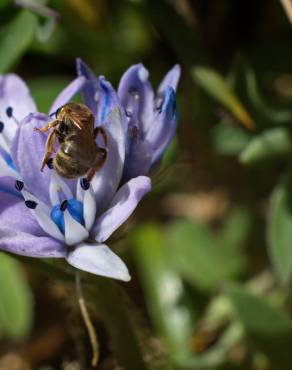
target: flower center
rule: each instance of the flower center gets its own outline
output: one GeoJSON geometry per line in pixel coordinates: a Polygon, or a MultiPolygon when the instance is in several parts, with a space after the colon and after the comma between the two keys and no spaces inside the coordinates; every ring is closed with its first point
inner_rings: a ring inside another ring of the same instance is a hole
{"type": "Polygon", "coordinates": [[[53,207],[50,214],[51,218],[58,227],[60,231],[64,234],[65,234],[65,226],[64,213],[67,208],[69,212],[73,219],[77,221],[79,223],[84,226],[83,208],[83,204],[75,199],[73,198],[69,200],[65,200],[61,203],[57,205],[53,206],[53,207]]]}

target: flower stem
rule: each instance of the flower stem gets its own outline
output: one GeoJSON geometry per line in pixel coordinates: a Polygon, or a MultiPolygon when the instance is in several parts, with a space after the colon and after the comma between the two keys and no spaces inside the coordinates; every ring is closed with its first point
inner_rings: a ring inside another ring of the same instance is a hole
{"type": "Polygon", "coordinates": [[[87,329],[90,340],[91,345],[93,354],[91,363],[92,367],[96,367],[98,363],[99,359],[99,345],[97,337],[96,332],[93,325],[88,311],[86,305],[83,295],[81,283],[80,273],[76,269],[75,276],[76,291],[79,305],[81,314],[85,325],[87,329]]]}

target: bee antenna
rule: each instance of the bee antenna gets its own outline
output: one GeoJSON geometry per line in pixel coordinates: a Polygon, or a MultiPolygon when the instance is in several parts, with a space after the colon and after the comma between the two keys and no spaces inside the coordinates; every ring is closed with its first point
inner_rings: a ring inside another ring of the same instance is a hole
{"type": "Polygon", "coordinates": [[[55,114],[56,116],[56,114],[58,110],[57,110],[54,112],[49,114],[50,117],[53,117],[55,114]]]}
{"type": "Polygon", "coordinates": [[[56,116],[60,110],[65,106],[63,105],[61,106],[55,111],[49,114],[50,118],[51,117],[55,115],[56,116]]]}

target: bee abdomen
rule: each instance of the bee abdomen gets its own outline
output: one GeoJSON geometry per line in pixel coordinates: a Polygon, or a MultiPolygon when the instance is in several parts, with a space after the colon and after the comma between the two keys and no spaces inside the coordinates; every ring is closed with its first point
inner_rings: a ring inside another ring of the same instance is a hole
{"type": "Polygon", "coordinates": [[[68,179],[73,178],[79,177],[84,175],[88,172],[89,168],[83,165],[78,161],[74,158],[70,156],[62,151],[58,151],[53,161],[53,164],[54,168],[59,175],[68,179]]]}

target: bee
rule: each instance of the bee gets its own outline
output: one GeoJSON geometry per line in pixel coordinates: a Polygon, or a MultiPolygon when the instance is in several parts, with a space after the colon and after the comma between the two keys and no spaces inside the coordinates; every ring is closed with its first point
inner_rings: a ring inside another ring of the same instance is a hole
{"type": "Polygon", "coordinates": [[[77,178],[86,175],[87,180],[91,181],[96,172],[103,166],[107,158],[108,146],[108,139],[106,131],[101,127],[94,127],[95,120],[92,111],[86,105],[70,102],[59,108],[56,112],[56,119],[47,123],[44,127],[40,128],[35,127],[34,130],[44,133],[51,130],[46,142],[46,150],[41,163],[41,173],[45,166],[51,161],[51,157],[57,142],[59,145],[58,150],[52,162],[53,167],[60,176],[69,179],[77,178]],[[104,147],[99,147],[97,143],[97,138],[99,134],[102,136],[104,147]]]}

